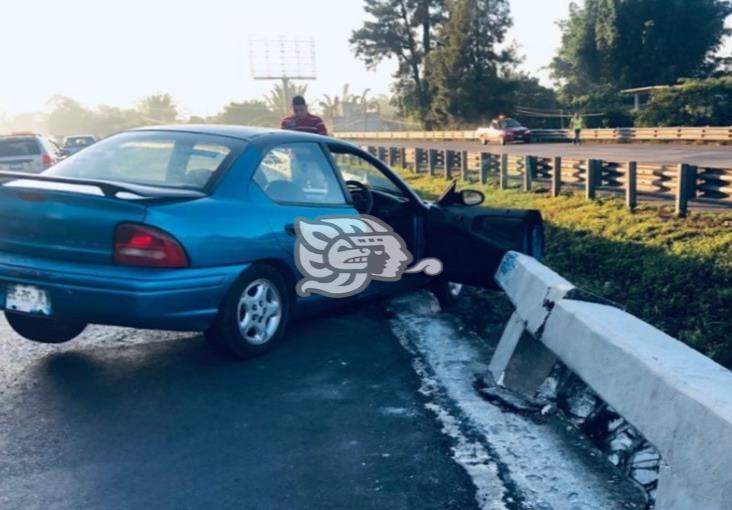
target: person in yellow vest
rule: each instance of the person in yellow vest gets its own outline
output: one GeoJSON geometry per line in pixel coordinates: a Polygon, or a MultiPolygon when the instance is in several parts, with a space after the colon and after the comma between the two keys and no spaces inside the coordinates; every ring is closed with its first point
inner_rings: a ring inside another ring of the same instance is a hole
{"type": "Polygon", "coordinates": [[[580,137],[581,131],[584,127],[584,121],[582,117],[576,112],[575,112],[570,122],[570,125],[574,132],[573,145],[578,145],[582,143],[580,137]]]}

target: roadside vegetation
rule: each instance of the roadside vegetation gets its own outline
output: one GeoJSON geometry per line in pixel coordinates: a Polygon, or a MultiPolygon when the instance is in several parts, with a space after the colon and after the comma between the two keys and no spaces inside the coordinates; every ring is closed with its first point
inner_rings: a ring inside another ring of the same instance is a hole
{"type": "MultiPolygon", "coordinates": [[[[546,264],[578,286],[603,296],[625,307],[628,311],[684,342],[728,368],[732,368],[732,240],[732,212],[692,212],[686,220],[673,216],[673,206],[666,203],[643,203],[633,214],[626,209],[622,200],[615,197],[604,196],[595,201],[588,201],[580,194],[567,194],[553,199],[543,192],[525,193],[515,190],[499,190],[490,186],[471,184],[471,188],[480,189],[486,193],[486,207],[536,208],[541,210],[547,224],[546,264]]],[[[426,198],[435,198],[447,184],[445,180],[402,172],[403,176],[411,186],[426,198]]]]}

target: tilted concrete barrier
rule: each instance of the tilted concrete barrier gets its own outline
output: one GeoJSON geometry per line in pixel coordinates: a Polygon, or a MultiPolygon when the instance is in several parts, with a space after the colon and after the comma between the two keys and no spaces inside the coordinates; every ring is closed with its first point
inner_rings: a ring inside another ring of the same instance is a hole
{"type": "MultiPolygon", "coordinates": [[[[505,258],[495,277],[517,309],[507,326],[491,365],[491,371],[497,380],[504,380],[511,369],[512,354],[520,349],[517,330],[525,330],[577,375],[656,447],[663,458],[655,507],[664,510],[720,510],[732,508],[732,372],[650,325],[616,307],[571,298],[577,294],[571,284],[554,272],[527,256],[511,252],[505,258]]],[[[540,378],[546,370],[546,355],[535,349],[527,352],[539,362],[524,359],[518,366],[530,371],[539,366],[540,378]]]]}

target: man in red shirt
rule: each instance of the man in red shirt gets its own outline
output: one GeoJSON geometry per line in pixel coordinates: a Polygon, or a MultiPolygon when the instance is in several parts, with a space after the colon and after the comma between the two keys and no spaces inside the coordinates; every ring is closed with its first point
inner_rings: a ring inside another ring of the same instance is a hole
{"type": "Polygon", "coordinates": [[[281,123],[281,129],[299,131],[323,135],[327,135],[327,129],[323,121],[320,117],[309,113],[305,99],[301,96],[295,96],[292,101],[292,105],[293,115],[284,118],[281,123]]]}

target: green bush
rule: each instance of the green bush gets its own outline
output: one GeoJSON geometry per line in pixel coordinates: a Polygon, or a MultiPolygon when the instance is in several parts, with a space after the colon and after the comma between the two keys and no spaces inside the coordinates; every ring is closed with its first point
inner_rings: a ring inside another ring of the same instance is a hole
{"type": "MultiPolygon", "coordinates": [[[[732,230],[732,212],[694,212],[686,219],[675,218],[671,205],[643,204],[633,214],[625,208],[622,200],[612,197],[602,197],[595,201],[587,201],[579,194],[550,198],[546,194],[499,190],[470,184],[486,193],[486,206],[493,207],[533,208],[541,210],[547,224],[547,251],[545,263],[577,285],[626,306],[626,310],[682,341],[727,367],[732,368],[732,230]]],[[[445,180],[403,173],[404,177],[415,190],[429,198],[437,196],[447,184],[445,180]]]]}
{"type": "Polygon", "coordinates": [[[680,85],[665,89],[657,89],[652,91],[648,104],[636,115],[636,124],[640,126],[726,126],[732,124],[732,77],[722,77],[699,80],[688,80],[680,85]]]}

